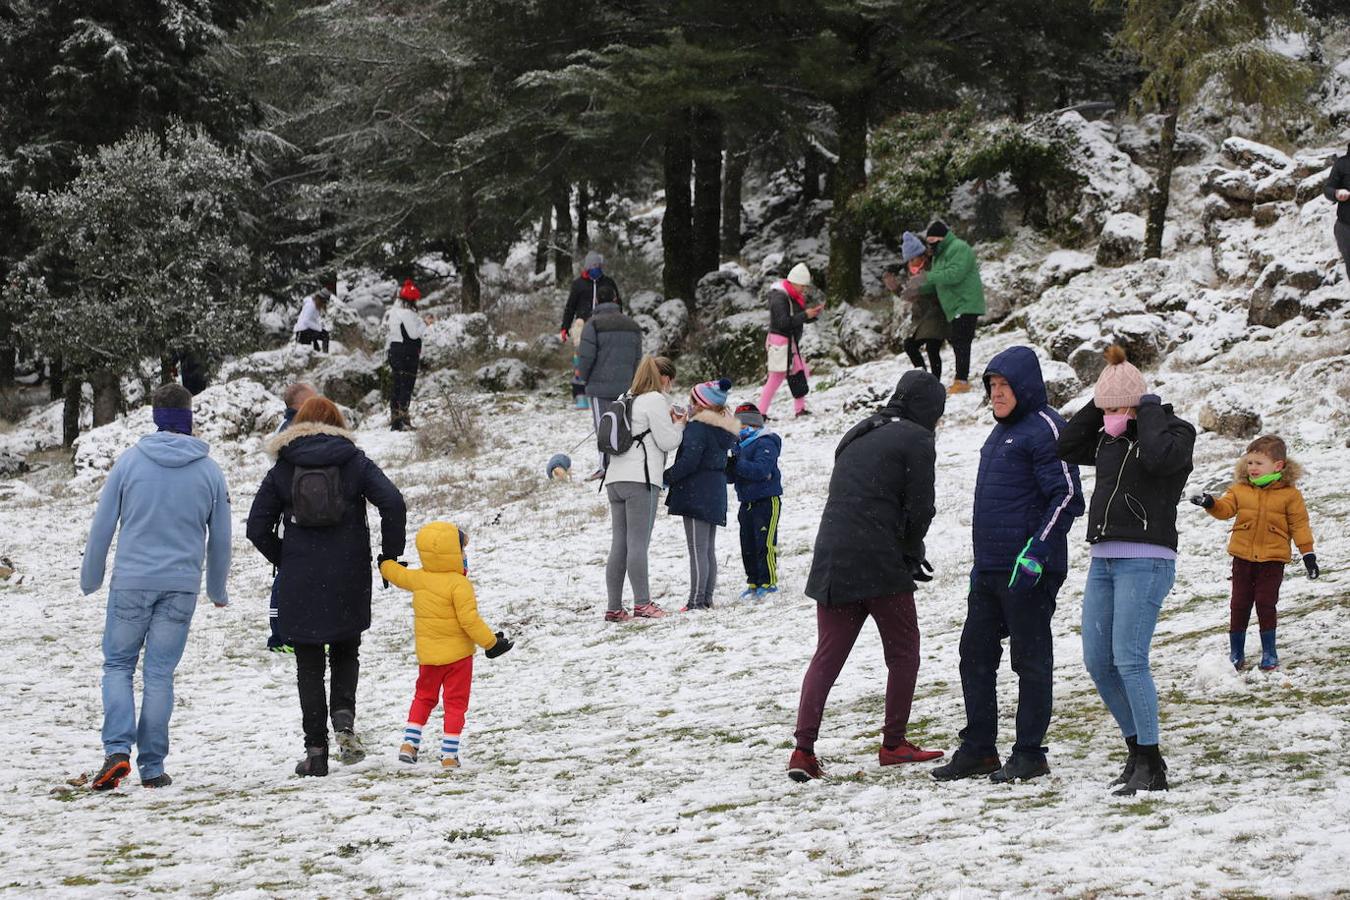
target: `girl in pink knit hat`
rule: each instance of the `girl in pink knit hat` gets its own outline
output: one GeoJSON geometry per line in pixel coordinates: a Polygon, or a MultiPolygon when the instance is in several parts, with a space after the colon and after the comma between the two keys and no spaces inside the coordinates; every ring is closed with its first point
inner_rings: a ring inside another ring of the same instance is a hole
{"type": "Polygon", "coordinates": [[[1127,744],[1127,759],[1123,773],[1111,783],[1118,795],[1167,789],[1166,768],[1159,750],[1158,697],[1149,666],[1149,649],[1161,607],[1174,582],[1177,550],[1176,509],[1191,470],[1195,429],[1149,392],[1141,372],[1128,361],[1124,349],[1114,345],[1105,352],[1107,364],[1095,385],[1093,401],[1072,417],[1059,438],[1059,455],[1067,463],[1096,466],[1096,486],[1089,508],[1086,537],[1091,546],[1091,563],[1085,586],[1082,609],[1083,662],[1127,744]]]}

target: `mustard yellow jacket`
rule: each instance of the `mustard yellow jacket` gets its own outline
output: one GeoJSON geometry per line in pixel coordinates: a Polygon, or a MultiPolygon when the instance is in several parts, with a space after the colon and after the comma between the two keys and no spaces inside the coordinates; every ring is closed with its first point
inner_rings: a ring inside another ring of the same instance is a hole
{"type": "Polygon", "coordinates": [[[1231,556],[1254,562],[1287,562],[1291,559],[1290,546],[1291,538],[1301,554],[1312,553],[1314,548],[1308,513],[1302,495],[1295,485],[1302,469],[1292,461],[1287,462],[1281,480],[1261,489],[1248,483],[1245,460],[1238,465],[1238,480],[1207,510],[1211,516],[1221,520],[1236,518],[1232,528],[1228,551],[1231,556]]]}
{"type": "Polygon", "coordinates": [[[416,545],[423,565],[423,569],[411,569],[388,559],[380,565],[381,576],[394,585],[413,592],[415,644],[418,663],[424,665],[446,665],[474,655],[477,645],[489,650],[497,641],[493,632],[479,615],[472,585],[464,574],[464,564],[458,529],[450,523],[434,522],[422,528],[416,536],[416,545]]]}

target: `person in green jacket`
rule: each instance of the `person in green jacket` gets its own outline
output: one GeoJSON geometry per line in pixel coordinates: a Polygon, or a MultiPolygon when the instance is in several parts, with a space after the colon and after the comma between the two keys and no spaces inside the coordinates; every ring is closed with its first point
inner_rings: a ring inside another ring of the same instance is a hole
{"type": "Polygon", "coordinates": [[[970,245],[953,234],[945,222],[936,218],[927,228],[926,240],[932,249],[933,262],[921,290],[925,294],[935,293],[952,330],[949,339],[954,351],[956,368],[955,378],[948,390],[949,395],[970,392],[969,376],[972,345],[978,317],[986,312],[984,293],[977,260],[970,245]]]}

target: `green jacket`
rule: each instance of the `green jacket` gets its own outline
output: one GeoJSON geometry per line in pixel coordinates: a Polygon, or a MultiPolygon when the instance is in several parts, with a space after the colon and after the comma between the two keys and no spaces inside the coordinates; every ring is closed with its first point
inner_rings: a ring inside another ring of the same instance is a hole
{"type": "Polygon", "coordinates": [[[921,290],[925,293],[936,292],[945,316],[949,322],[964,314],[984,314],[986,310],[983,287],[977,262],[971,246],[950,232],[934,249],[934,260],[921,290]]]}

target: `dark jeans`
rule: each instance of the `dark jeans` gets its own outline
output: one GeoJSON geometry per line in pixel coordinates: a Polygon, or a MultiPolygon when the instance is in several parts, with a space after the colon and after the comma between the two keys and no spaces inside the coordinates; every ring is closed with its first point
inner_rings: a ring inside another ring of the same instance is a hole
{"type": "Polygon", "coordinates": [[[868,616],[872,616],[879,632],[888,673],[882,741],[885,746],[894,746],[905,738],[919,668],[919,633],[913,594],[905,593],[839,606],[817,605],[818,646],[803,679],[795,735],[798,748],[813,753],[827,698],[868,616]]]}
{"type": "Polygon", "coordinates": [[[391,415],[391,427],[395,430],[402,430],[410,421],[409,409],[418,373],[416,368],[391,368],[391,393],[390,397],[391,415]]]}
{"type": "Polygon", "coordinates": [[[297,679],[306,747],[326,747],[328,743],[328,721],[331,708],[336,730],[339,725],[350,728],[353,721],[359,672],[359,656],[360,637],[327,645],[327,655],[323,644],[294,644],[297,667],[297,679]],[[326,660],[331,673],[330,687],[326,697],[324,680],[326,660]]]}
{"type": "Polygon", "coordinates": [[[755,587],[777,586],[776,551],[778,525],[781,511],[781,497],[776,496],[754,501],[740,503],[738,512],[739,532],[742,557],[748,585],[755,587]]]}
{"type": "Polygon", "coordinates": [[[955,379],[959,381],[968,381],[969,377],[971,358],[971,349],[979,316],[975,314],[964,314],[956,317],[951,323],[951,336],[949,340],[954,352],[956,370],[955,379]]]}
{"type": "Polygon", "coordinates": [[[320,350],[325,353],[329,352],[330,335],[327,330],[304,329],[295,333],[296,342],[300,344],[311,344],[315,350],[320,350]]]}
{"type": "Polygon", "coordinates": [[[1337,246],[1344,259],[1348,278],[1350,276],[1350,226],[1338,220],[1334,226],[1333,231],[1337,246]]]}
{"type": "MultiPolygon", "coordinates": [[[[920,351],[926,352],[929,362],[927,369],[936,379],[941,377],[942,365],[940,352],[944,339],[927,339],[921,340],[915,337],[911,337],[904,340],[903,348],[914,367],[919,368],[925,368],[924,358],[920,351]]],[[[967,344],[967,354],[969,349],[969,344],[967,344]]]]}
{"type": "Polygon", "coordinates": [[[1008,571],[974,572],[968,599],[968,612],[960,643],[960,668],[967,723],[960,733],[962,751],[988,757],[997,753],[998,713],[996,682],[1002,654],[1002,638],[1009,638],[1012,669],[1019,679],[1015,753],[1042,755],[1053,706],[1053,642],[1050,625],[1058,591],[1065,577],[1064,573],[1045,573],[1035,587],[1023,594],[1014,594],[1008,586],[1008,571]]]}
{"type": "Polygon", "coordinates": [[[1268,631],[1276,628],[1277,620],[1276,607],[1286,564],[1279,562],[1252,562],[1234,557],[1232,561],[1232,575],[1230,609],[1230,632],[1247,632],[1253,607],[1255,605],[1260,631],[1268,631]]]}

